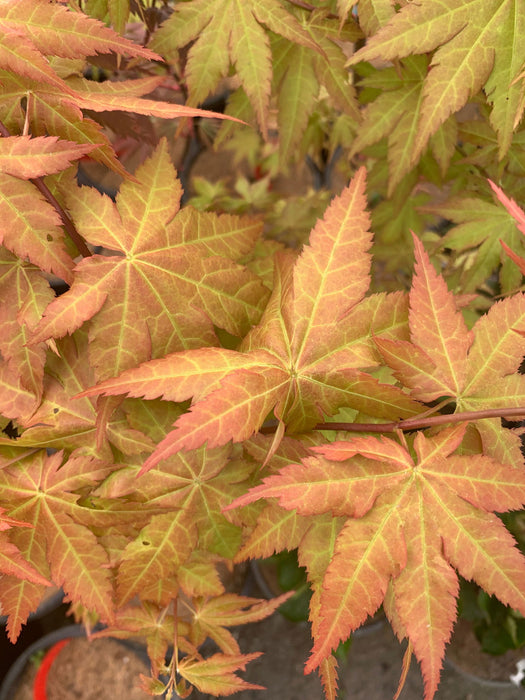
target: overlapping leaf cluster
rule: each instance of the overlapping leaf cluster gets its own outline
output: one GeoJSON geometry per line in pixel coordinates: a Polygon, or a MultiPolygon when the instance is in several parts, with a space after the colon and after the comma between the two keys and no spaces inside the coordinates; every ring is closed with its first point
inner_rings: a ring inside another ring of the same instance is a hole
{"type": "Polygon", "coordinates": [[[62,588],[80,619],[105,623],[104,634],[145,638],[153,672],[142,684],[153,694],[168,690],[186,698],[193,687],[219,696],[254,687],[237,675],[256,654],[243,654],[228,627],[262,619],[281,603],[241,596],[227,587],[231,564],[296,547],[313,591],[310,613],[314,645],[306,670],[319,670],[328,699],[337,697],[337,670],[333,650],[382,605],[398,637],[407,637],[425,678],[425,698],[433,698],[456,613],[458,573],[525,614],[525,561],[497,514],[525,506],[525,469],[518,430],[502,426],[502,416],[519,421],[524,411],[525,294],[521,293],[523,211],[504,193],[518,198],[521,169],[522,40],[514,35],[511,50],[502,38],[518,21],[508,0],[469,4],[454,2],[405,3],[397,14],[390,2],[359,3],[359,24],[368,41],[350,61],[360,65],[359,108],[344,54],[360,35],[350,2],[191,0],[156,11],[139,1],[55,2],[48,0],[6,0],[0,4],[0,428],[1,605],[12,641],[51,583],[62,588]],[[106,112],[120,111],[155,119],[210,116],[197,107],[233,69],[241,86],[231,95],[230,112],[252,118],[266,136],[276,107],[281,163],[293,156],[319,98],[350,119],[355,135],[350,155],[369,159],[368,194],[379,204],[368,214],[366,168],[352,168],[352,180],[331,203],[299,252],[264,239],[260,219],[198,211],[180,204],[182,189],[164,137],[131,175],[122,164],[103,124],[106,112]],[[391,245],[395,262],[411,256],[395,246],[400,231],[416,260],[409,291],[370,293],[374,223],[383,221],[376,250],[381,254],[391,245]],[[451,182],[445,203],[427,205],[425,215],[440,213],[459,225],[442,239],[410,237],[404,216],[415,216],[409,196],[429,198],[413,187],[426,175],[438,186],[451,182]],[[124,178],[115,199],[76,182],[76,161],[87,156],[124,178]],[[97,83],[83,76],[96,55],[113,53],[115,75],[125,68],[124,79],[97,83]],[[187,93],[187,105],[143,98],[164,83],[167,71],[187,93]],[[501,298],[482,316],[483,299],[475,293],[501,262],[501,298]],[[129,18],[141,20],[151,41],[148,49],[122,36],[129,18]],[[475,96],[474,113],[460,122],[454,113],[475,96]],[[67,291],[55,297],[51,274],[62,280],[67,291]],[[217,644],[217,654],[202,654],[206,638],[217,644]],[[476,196],[457,194],[463,184],[476,196]],[[490,187],[486,174],[504,185],[490,187]],[[444,267],[450,285],[433,265],[444,267]]]}

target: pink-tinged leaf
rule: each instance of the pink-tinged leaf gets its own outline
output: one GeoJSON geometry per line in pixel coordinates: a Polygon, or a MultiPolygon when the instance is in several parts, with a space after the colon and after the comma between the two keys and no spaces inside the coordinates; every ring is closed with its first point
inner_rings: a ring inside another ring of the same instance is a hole
{"type": "Polygon", "coordinates": [[[79,159],[94,149],[97,145],[83,145],[67,141],[63,141],[53,136],[45,137],[13,136],[0,139],[0,172],[24,179],[30,179],[58,172],[67,168],[74,161],[79,159]]]}
{"type": "Polygon", "coordinates": [[[60,56],[64,58],[74,58],[109,52],[154,60],[163,60],[157,54],[122,37],[99,21],[79,12],[47,0],[7,0],[0,7],[0,28],[24,33],[42,53],[60,56]]]}
{"type": "Polygon", "coordinates": [[[356,454],[360,454],[372,460],[380,461],[387,460],[391,465],[395,465],[400,470],[413,468],[414,463],[406,449],[392,439],[385,437],[378,438],[370,436],[368,437],[356,437],[346,441],[338,441],[323,445],[310,447],[310,449],[315,452],[322,455],[328,459],[336,461],[342,461],[350,459],[356,454]]]}
{"type": "Polygon", "coordinates": [[[525,236],[525,213],[517,204],[515,200],[506,196],[502,189],[489,179],[488,181],[490,186],[495,193],[498,199],[504,206],[512,217],[515,219],[518,228],[525,236]]]}
{"type": "Polygon", "coordinates": [[[221,381],[221,388],[214,391],[195,405],[177,421],[175,429],[162,440],[155,451],[145,462],[141,474],[181,449],[188,450],[201,446],[205,441],[209,448],[225,444],[230,440],[240,442],[249,438],[259,429],[268,414],[275,405],[282,390],[288,384],[288,376],[280,367],[274,366],[265,368],[258,372],[241,369],[235,371],[221,381]]]}
{"type": "Polygon", "coordinates": [[[369,231],[370,220],[366,208],[365,186],[366,172],[362,167],[341,195],[333,199],[322,220],[318,221],[311,233],[309,245],[304,248],[295,266],[294,273],[294,333],[292,345],[298,366],[306,364],[316,352],[317,340],[331,333],[331,329],[353,307],[362,299],[369,285],[370,256],[367,252],[371,245],[372,235],[369,231]]]}
{"type": "Polygon", "coordinates": [[[249,654],[228,655],[216,654],[204,660],[195,660],[188,656],[179,661],[178,666],[179,674],[198,689],[202,693],[209,693],[220,696],[228,696],[243,690],[265,689],[262,686],[246,682],[237,676],[235,672],[239,670],[244,670],[248,663],[262,654],[256,652],[249,654]]]}
{"type": "Polygon", "coordinates": [[[198,534],[194,524],[193,528],[181,510],[174,513],[169,513],[154,516],[149,524],[142,530],[137,538],[128,544],[123,553],[119,568],[117,582],[118,607],[123,606],[138,595],[142,600],[151,600],[162,605],[165,601],[156,599],[156,588],[160,580],[167,580],[173,577],[179,566],[183,564],[197,546],[198,534]]]}
{"type": "Polygon", "coordinates": [[[509,257],[514,261],[521,271],[524,276],[525,274],[525,259],[517,255],[505,242],[500,240],[501,245],[504,250],[509,257]]]}
{"type": "Polygon", "coordinates": [[[0,360],[0,414],[9,419],[19,422],[22,426],[28,423],[38,406],[38,401],[34,394],[25,388],[22,384],[20,377],[11,369],[7,363],[0,360]]]}
{"type": "Polygon", "coordinates": [[[31,262],[45,271],[52,273],[69,283],[72,282],[72,270],[74,263],[67,253],[63,242],[64,234],[60,227],[62,222],[58,214],[30,182],[21,180],[5,173],[0,173],[0,243],[22,259],[28,258],[31,262]]]}
{"type": "MultiPolygon", "coordinates": [[[[74,94],[72,89],[61,79],[53,71],[48,62],[23,33],[8,26],[7,27],[0,17],[0,27],[2,34],[0,41],[0,67],[19,74],[39,83],[48,84],[63,94],[70,96],[74,94]]],[[[0,13],[3,8],[0,3],[0,13]]]]}
{"type": "Polygon", "coordinates": [[[137,97],[112,94],[107,94],[91,89],[87,80],[82,83],[71,80],[71,84],[82,89],[74,93],[74,101],[79,107],[97,112],[110,111],[127,111],[165,119],[202,117],[203,118],[226,119],[240,122],[240,120],[225,114],[205,110],[176,104],[137,97]]]}
{"type": "Polygon", "coordinates": [[[512,329],[525,328],[525,294],[520,294],[495,302],[486,315],[482,316],[476,323],[473,329],[475,336],[475,340],[469,354],[469,368],[465,390],[465,394],[475,397],[482,396],[491,396],[494,400],[498,395],[499,383],[503,377],[516,373],[521,363],[523,355],[523,341],[521,336],[512,329]]]}
{"type": "Polygon", "coordinates": [[[412,396],[423,402],[430,402],[451,392],[451,388],[445,379],[440,377],[440,373],[429,355],[416,345],[405,341],[374,338],[375,342],[387,365],[394,370],[394,376],[405,386],[411,389],[412,396]]]}
{"type": "Polygon", "coordinates": [[[414,246],[416,262],[415,273],[410,294],[410,327],[412,341],[421,348],[432,347],[432,359],[444,380],[453,390],[454,396],[463,390],[467,371],[467,354],[472,343],[473,335],[467,328],[462,315],[458,310],[453,295],[448,291],[445,281],[435,271],[420,241],[414,235],[414,246]]]}
{"type": "Polygon", "coordinates": [[[477,509],[458,496],[451,490],[438,486],[428,480],[428,498],[429,504],[441,524],[440,531],[442,536],[445,557],[466,580],[474,580],[487,592],[498,597],[501,601],[525,614],[525,559],[517,548],[514,540],[499,518],[491,513],[487,513],[477,509]]]}
{"type": "MultiPolygon", "coordinates": [[[[92,478],[96,480],[101,478],[99,461],[84,457],[69,471],[69,467],[64,464],[65,474],[61,471],[62,453],[57,453],[48,457],[43,449],[25,457],[23,453],[17,462],[0,470],[0,482],[1,502],[9,502],[11,506],[10,512],[32,524],[31,537],[33,544],[29,547],[23,547],[25,552],[35,552],[37,563],[43,551],[50,567],[52,580],[72,598],[100,614],[103,619],[110,620],[112,616],[112,586],[107,555],[91,530],[81,523],[84,508],[77,503],[81,498],[73,492],[85,486],[91,470],[95,472],[92,478]]],[[[108,473],[102,469],[102,475],[108,473]]]]}
{"type": "MultiPolygon", "coordinates": [[[[78,230],[86,240],[122,253],[111,257],[94,255],[81,261],[77,267],[74,282],[69,290],[50,305],[33,338],[34,342],[70,333],[91,318],[90,359],[99,380],[117,376],[123,371],[152,358],[152,352],[158,357],[177,351],[216,344],[213,324],[240,337],[259,320],[268,292],[258,277],[234,261],[217,256],[207,257],[205,248],[199,249],[181,240],[182,232],[175,224],[182,190],[168,153],[167,141],[163,138],[153,154],[135,171],[136,183],[125,182],[121,187],[115,204],[108,197],[86,187],[68,190],[67,204],[78,230]],[[109,294],[112,304],[106,304],[109,294]]],[[[197,219],[213,220],[217,215],[200,213],[197,219]]]]}
{"type": "Polygon", "coordinates": [[[281,470],[279,474],[265,478],[262,484],[255,487],[228,506],[226,510],[251,503],[261,498],[277,498],[280,506],[288,510],[296,510],[301,515],[306,516],[330,512],[335,516],[345,515],[353,517],[362,517],[373,505],[377,497],[383,492],[401,481],[405,475],[406,463],[396,466],[391,463],[370,463],[366,460],[357,458],[343,465],[329,462],[320,458],[311,457],[304,460],[302,465],[291,465],[281,470]]]}
{"type": "Polygon", "coordinates": [[[0,571],[5,575],[15,576],[15,577],[26,580],[32,583],[47,586],[51,584],[42,576],[24,559],[16,546],[10,542],[6,534],[0,533],[0,571]]]}
{"type": "Polygon", "coordinates": [[[10,298],[10,303],[0,305],[0,326],[2,330],[0,337],[0,352],[14,375],[18,376],[22,387],[36,397],[37,401],[41,399],[46,349],[44,344],[27,346],[32,331],[41,317],[46,306],[54,297],[53,290],[37,268],[28,264],[20,264],[20,260],[3,247],[0,251],[0,298],[6,299],[10,298]]]}
{"type": "Polygon", "coordinates": [[[414,490],[403,506],[403,532],[407,549],[407,559],[405,567],[393,581],[396,607],[416,656],[421,664],[425,686],[425,698],[433,698],[438,685],[445,647],[450,638],[456,615],[456,600],[459,590],[458,580],[453,568],[443,559],[441,538],[436,526],[432,512],[425,500],[425,490],[414,490]]]}
{"type": "Polygon", "coordinates": [[[151,399],[160,397],[166,400],[181,402],[193,397],[195,402],[219,387],[219,382],[231,372],[242,368],[256,371],[273,359],[270,355],[261,351],[257,353],[243,354],[223,348],[210,347],[195,349],[177,353],[172,353],[158,360],[152,360],[122,373],[118,377],[110,379],[80,393],[79,397],[101,394],[108,395],[125,394],[129,396],[151,399]]]}
{"type": "Polygon", "coordinates": [[[337,539],[334,556],[326,572],[321,595],[321,605],[320,622],[311,656],[305,667],[306,674],[313,671],[332,651],[366,620],[367,616],[374,614],[383,601],[389,579],[398,574],[405,564],[406,553],[402,530],[402,522],[397,507],[397,500],[380,496],[377,505],[362,518],[347,521],[337,539]]]}

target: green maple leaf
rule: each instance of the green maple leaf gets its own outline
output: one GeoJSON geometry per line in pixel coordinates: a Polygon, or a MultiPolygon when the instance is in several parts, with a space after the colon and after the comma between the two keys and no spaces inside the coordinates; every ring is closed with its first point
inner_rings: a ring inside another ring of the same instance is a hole
{"type": "Polygon", "coordinates": [[[470,98],[483,88],[493,106],[491,122],[498,134],[500,159],[507,152],[515,126],[521,115],[521,85],[514,81],[525,60],[525,38],[519,28],[524,18],[525,8],[512,0],[448,0],[437,2],[430,1],[419,4],[408,3],[353,56],[350,63],[375,59],[388,60],[434,51],[430,70],[425,81],[418,133],[414,140],[412,158],[415,163],[424,151],[430,137],[449,116],[463,107],[470,98]]]}
{"type": "Polygon", "coordinates": [[[272,70],[272,58],[268,36],[262,25],[292,42],[319,51],[318,45],[301,25],[294,15],[285,10],[280,0],[265,0],[264,4],[257,0],[194,0],[176,6],[172,15],[153,36],[151,46],[169,60],[177,58],[177,50],[193,41],[187,57],[186,74],[189,89],[188,104],[194,106],[202,102],[214,89],[221,78],[226,77],[230,63],[234,64],[242,86],[251,102],[263,135],[267,134],[269,101],[272,70]]]}
{"type": "MultiPolygon", "coordinates": [[[[467,428],[463,425],[444,430],[430,437],[420,433],[406,447],[389,438],[362,437],[312,448],[320,456],[304,458],[301,464],[290,464],[232,503],[228,509],[249,504],[261,498],[277,498],[281,507],[305,515],[329,513],[347,518],[341,530],[333,529],[334,551],[329,562],[322,561],[323,581],[318,600],[319,617],[314,628],[314,647],[305,671],[315,669],[336,646],[379,608],[390,584],[393,590],[393,604],[404,634],[409,638],[423,671],[426,699],[431,700],[437,688],[445,645],[449,639],[456,614],[456,599],[459,589],[455,568],[465,578],[474,580],[488,592],[521,611],[525,610],[525,560],[499,518],[493,513],[522,507],[525,482],[525,470],[504,466],[486,455],[455,455],[467,428]]],[[[302,563],[306,563],[311,545],[303,551],[302,563]]]]}
{"type": "Polygon", "coordinates": [[[461,272],[460,280],[461,288],[464,292],[475,292],[497,269],[503,295],[515,291],[521,284],[521,274],[510,259],[503,253],[502,242],[509,248],[518,249],[521,245],[521,237],[510,214],[499,205],[481,198],[457,196],[439,205],[422,207],[423,211],[435,213],[452,221],[457,224],[440,240],[440,246],[454,250],[460,253],[469,251],[467,262],[461,272]]]}
{"type": "Polygon", "coordinates": [[[404,176],[411,170],[415,163],[412,155],[414,142],[418,135],[424,82],[427,74],[428,60],[427,56],[413,56],[402,61],[399,67],[379,70],[365,77],[360,84],[364,89],[372,87],[381,91],[380,95],[365,107],[363,122],[360,127],[356,138],[352,145],[351,154],[354,155],[388,135],[388,152],[389,176],[388,195],[391,196],[396,187],[404,176]]]}
{"type": "Polygon", "coordinates": [[[259,319],[267,292],[258,278],[233,260],[248,252],[260,233],[260,225],[250,219],[193,213],[187,209],[177,215],[182,190],[167,152],[167,142],[163,140],[152,157],[136,171],[137,183],[126,183],[122,185],[115,205],[110,198],[89,187],[69,189],[65,194],[71,214],[80,233],[90,242],[117,251],[118,255],[104,257],[95,255],[80,261],[70,290],[50,304],[34,335],[35,343],[50,337],[63,337],[91,319],[90,358],[98,377],[112,376],[151,357],[152,353],[160,355],[184,348],[207,345],[215,342],[213,323],[235,335],[241,335],[259,319]],[[114,315],[118,307],[118,320],[114,315]]]}
{"type": "Polygon", "coordinates": [[[272,39],[273,69],[273,90],[278,96],[279,149],[282,163],[289,162],[296,152],[318,98],[320,87],[324,87],[334,105],[352,118],[354,122],[360,122],[360,117],[354,89],[349,79],[349,74],[345,66],[346,58],[341,48],[333,39],[340,41],[355,41],[360,37],[352,25],[339,32],[339,22],[323,17],[319,18],[318,14],[302,12],[298,17],[303,27],[310,35],[313,41],[322,49],[322,53],[300,43],[293,43],[282,37],[277,36],[272,39]]]}
{"type": "Polygon", "coordinates": [[[287,254],[276,256],[276,274],[273,292],[259,325],[251,329],[237,352],[220,348],[201,348],[173,354],[140,366],[85,392],[84,396],[99,393],[166,398],[180,402],[194,396],[193,407],[177,421],[175,430],[168,434],[145,464],[147,469],[180,449],[192,449],[206,442],[210,448],[231,441],[243,441],[257,431],[272,410],[282,423],[295,431],[309,429],[326,415],[333,415],[340,406],[350,406],[377,417],[417,414],[418,405],[392,385],[382,384],[361,369],[376,366],[377,360],[371,340],[372,333],[378,336],[402,337],[405,331],[405,302],[403,294],[380,295],[364,298],[369,282],[370,257],[367,252],[371,239],[364,195],[365,173],[362,169],[341,196],[333,200],[322,221],[318,222],[311,234],[310,243],[297,259],[287,254]]]}
{"type": "MultiPolygon", "coordinates": [[[[409,389],[413,397],[426,402],[447,397],[455,403],[456,411],[477,411],[492,408],[516,408],[525,405],[525,377],[517,372],[523,358],[523,343],[518,331],[525,328],[525,294],[517,294],[494,304],[486,315],[482,316],[469,332],[452,293],[448,291],[444,279],[437,275],[420,242],[415,238],[416,271],[410,294],[409,322],[412,342],[382,339],[376,341],[387,364],[393,368],[395,376],[409,389]]],[[[501,418],[477,420],[474,424],[481,436],[485,452],[503,463],[513,464],[520,469],[523,464],[519,437],[501,426],[501,418]]]]}

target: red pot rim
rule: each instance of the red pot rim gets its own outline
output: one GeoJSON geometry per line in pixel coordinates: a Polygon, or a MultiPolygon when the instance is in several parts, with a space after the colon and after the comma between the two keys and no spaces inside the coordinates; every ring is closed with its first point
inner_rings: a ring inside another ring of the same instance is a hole
{"type": "Polygon", "coordinates": [[[67,638],[57,642],[47,651],[35,677],[33,688],[33,694],[34,700],[47,700],[47,694],[46,687],[48,675],[56,658],[61,650],[71,641],[71,638],[67,638]]]}

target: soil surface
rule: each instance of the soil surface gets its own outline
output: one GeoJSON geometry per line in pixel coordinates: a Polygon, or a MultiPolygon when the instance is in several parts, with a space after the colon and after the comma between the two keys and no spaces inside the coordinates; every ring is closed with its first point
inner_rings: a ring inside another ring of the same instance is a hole
{"type": "MultiPolygon", "coordinates": [[[[102,700],[106,698],[114,700],[151,700],[151,697],[137,687],[137,680],[140,673],[148,674],[148,665],[132,651],[115,640],[107,639],[99,639],[89,642],[83,638],[71,639],[63,649],[61,649],[49,671],[46,686],[47,700],[102,700]]],[[[33,700],[33,685],[37,670],[36,666],[30,662],[15,694],[13,700],[33,700]]]]}

